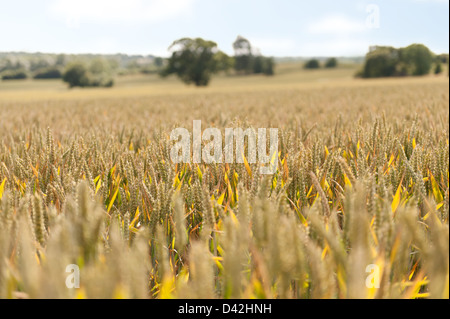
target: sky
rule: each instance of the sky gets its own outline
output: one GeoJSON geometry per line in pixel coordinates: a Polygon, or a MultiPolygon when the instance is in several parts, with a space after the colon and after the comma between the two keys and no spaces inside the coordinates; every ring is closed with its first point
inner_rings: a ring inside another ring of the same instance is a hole
{"type": "Polygon", "coordinates": [[[0,52],[15,51],[57,53],[118,53],[165,56],[170,56],[168,48],[174,40],[184,37],[199,37],[215,41],[220,49],[229,54],[233,53],[232,44],[238,35],[245,36],[263,55],[280,57],[293,56],[313,57],[332,56],[364,56],[371,45],[386,45],[400,47],[415,43],[423,43],[436,53],[449,53],[449,0],[316,0],[312,1],[286,0],[38,0],[0,0],[0,52]]]}

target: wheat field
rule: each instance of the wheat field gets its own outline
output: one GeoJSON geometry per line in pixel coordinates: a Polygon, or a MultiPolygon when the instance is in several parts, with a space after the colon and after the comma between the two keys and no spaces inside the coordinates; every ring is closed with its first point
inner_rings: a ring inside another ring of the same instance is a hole
{"type": "Polygon", "coordinates": [[[323,298],[449,298],[449,90],[447,77],[432,77],[379,80],[353,80],[350,71],[340,70],[339,74],[300,79],[289,73],[267,80],[254,77],[235,81],[219,79],[208,89],[194,89],[172,82],[140,83],[111,89],[67,90],[54,86],[34,88],[16,87],[0,90],[0,298],[282,298],[316,299],[323,298]],[[192,120],[201,120],[205,128],[247,128],[274,127],[279,129],[278,169],[274,175],[259,175],[259,164],[173,164],[170,158],[170,131],[177,126],[192,131],[192,120]],[[67,285],[67,265],[76,265],[80,271],[80,288],[69,289],[67,285]],[[376,269],[379,276],[375,279],[370,269],[376,269]]]}

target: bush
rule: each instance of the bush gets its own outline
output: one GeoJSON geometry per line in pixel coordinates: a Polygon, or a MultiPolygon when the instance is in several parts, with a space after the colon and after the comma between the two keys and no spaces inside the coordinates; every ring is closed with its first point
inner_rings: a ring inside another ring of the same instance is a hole
{"type": "Polygon", "coordinates": [[[114,85],[114,81],[112,78],[108,78],[103,76],[97,76],[89,80],[89,85],[87,86],[96,87],[111,87],[114,85]]]}
{"type": "Polygon", "coordinates": [[[449,60],[449,54],[441,54],[436,56],[436,60],[444,64],[447,64],[449,60]]]}
{"type": "Polygon", "coordinates": [[[57,79],[62,78],[62,74],[60,70],[57,68],[47,68],[39,70],[35,74],[33,78],[36,79],[57,79]]]}
{"type": "Polygon", "coordinates": [[[270,58],[262,56],[255,56],[253,62],[253,73],[256,74],[273,75],[274,73],[274,63],[273,58],[270,58]]]}
{"type": "Polygon", "coordinates": [[[431,69],[433,62],[433,55],[429,49],[425,46],[421,44],[414,44],[400,50],[400,60],[406,64],[408,68],[408,74],[417,76],[421,75],[425,75],[429,73],[431,69]]]}
{"type": "Polygon", "coordinates": [[[26,71],[24,70],[10,70],[5,72],[4,72],[2,76],[2,80],[12,80],[25,79],[28,77],[26,71]]]}
{"type": "Polygon", "coordinates": [[[318,60],[316,59],[312,59],[308,61],[304,64],[304,69],[316,69],[320,68],[320,64],[318,60]]]}
{"type": "Polygon", "coordinates": [[[68,65],[64,73],[62,78],[64,82],[68,83],[70,88],[77,87],[84,87],[89,85],[88,71],[87,70],[86,66],[82,63],[77,62],[72,64],[68,65]]]}
{"type": "Polygon", "coordinates": [[[404,48],[397,49],[392,47],[374,47],[366,56],[364,67],[361,75],[366,78],[380,77],[401,76],[411,75],[418,76],[427,74],[430,72],[433,62],[433,55],[427,47],[421,44],[414,44],[404,48]]]}
{"type": "Polygon", "coordinates": [[[259,74],[263,73],[263,69],[264,57],[260,56],[256,56],[254,57],[253,66],[253,73],[255,74],[259,74]]]}
{"type": "Polygon", "coordinates": [[[233,69],[234,65],[234,58],[229,56],[222,51],[219,51],[215,53],[214,58],[216,61],[216,67],[218,71],[224,72],[228,74],[231,69],[233,69]]]}
{"type": "Polygon", "coordinates": [[[325,68],[333,68],[337,67],[337,59],[335,58],[330,58],[326,61],[325,66],[325,68]]]}
{"type": "Polygon", "coordinates": [[[76,62],[69,65],[66,69],[63,75],[63,81],[68,83],[70,88],[77,87],[111,87],[114,85],[114,81],[107,63],[100,59],[97,59],[92,61],[89,69],[83,62],[76,62]]]}
{"type": "Polygon", "coordinates": [[[264,58],[263,69],[263,73],[266,75],[270,75],[268,76],[274,75],[274,68],[275,64],[274,59],[269,57],[270,58],[264,58]]]}
{"type": "Polygon", "coordinates": [[[369,53],[366,58],[366,60],[363,71],[363,77],[365,78],[388,77],[396,75],[397,66],[398,62],[398,56],[396,51],[392,48],[381,48],[369,53]]]}
{"type": "Polygon", "coordinates": [[[434,69],[434,74],[437,74],[435,75],[442,73],[443,70],[442,67],[441,63],[437,63],[434,69]]]}

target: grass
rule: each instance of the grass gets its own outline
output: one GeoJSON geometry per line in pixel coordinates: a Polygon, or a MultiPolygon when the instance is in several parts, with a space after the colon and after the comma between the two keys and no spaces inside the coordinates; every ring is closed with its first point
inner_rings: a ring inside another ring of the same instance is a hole
{"type": "Polygon", "coordinates": [[[312,72],[281,66],[276,77],[217,77],[209,88],[198,89],[184,86],[174,79],[163,81],[152,76],[122,77],[113,89],[66,90],[58,81],[0,83],[0,298],[413,298],[449,298],[449,240],[448,223],[449,201],[449,100],[448,77],[433,77],[367,80],[353,80],[354,68],[312,72]],[[173,127],[184,127],[192,132],[192,120],[202,120],[203,128],[211,127],[276,127],[280,129],[277,173],[269,176],[258,175],[258,164],[173,164],[169,157],[169,134],[173,127]],[[80,266],[80,289],[68,289],[66,267],[71,264],[80,266]],[[376,269],[380,279],[371,281],[371,269],[376,269]]]}

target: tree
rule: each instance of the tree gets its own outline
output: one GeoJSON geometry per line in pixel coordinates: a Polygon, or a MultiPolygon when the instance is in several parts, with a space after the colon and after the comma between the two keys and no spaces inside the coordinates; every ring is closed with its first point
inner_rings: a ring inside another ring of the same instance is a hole
{"type": "Polygon", "coordinates": [[[14,69],[16,70],[11,70],[5,71],[2,75],[2,80],[14,80],[25,79],[28,77],[26,71],[23,69],[14,69]]]}
{"type": "Polygon", "coordinates": [[[274,75],[274,67],[275,63],[273,58],[266,57],[260,54],[258,50],[253,48],[249,40],[239,35],[233,43],[233,48],[235,53],[234,60],[234,67],[235,71],[239,74],[257,74],[274,75]]]}
{"type": "Polygon", "coordinates": [[[409,74],[418,76],[419,75],[424,75],[429,73],[431,69],[433,61],[433,55],[429,49],[425,46],[421,44],[413,44],[409,46],[400,50],[400,57],[401,61],[407,65],[409,74]]]}
{"type": "Polygon", "coordinates": [[[26,70],[26,68],[24,64],[19,60],[16,60],[15,62],[10,59],[7,58],[6,60],[0,62],[0,73],[4,72],[5,71],[21,71],[26,70]]]}
{"type": "Polygon", "coordinates": [[[50,63],[49,62],[46,58],[39,57],[31,59],[29,67],[29,70],[32,72],[42,69],[50,67],[50,63]]]}
{"type": "Polygon", "coordinates": [[[435,58],[429,49],[425,46],[421,44],[414,44],[404,48],[397,49],[392,47],[386,47],[378,46],[372,47],[366,57],[363,71],[361,73],[362,76],[366,78],[378,77],[401,76],[412,75],[417,76],[429,74],[435,58]]]}
{"type": "Polygon", "coordinates": [[[67,83],[68,83],[70,88],[77,87],[84,87],[89,85],[88,72],[87,68],[86,68],[85,64],[84,64],[80,62],[75,62],[68,65],[63,75],[63,81],[67,83]]]}
{"type": "Polygon", "coordinates": [[[65,65],[66,61],[66,58],[64,54],[60,54],[56,56],[55,66],[61,67],[65,65]]]}
{"type": "Polygon", "coordinates": [[[199,38],[183,38],[173,42],[173,43],[169,48],[169,50],[173,50],[172,55],[169,59],[167,67],[162,70],[161,75],[163,76],[167,76],[171,74],[176,74],[184,83],[189,84],[193,83],[197,86],[208,86],[212,74],[218,72],[217,61],[214,56],[217,52],[217,45],[214,41],[209,41],[199,38]]]}
{"type": "Polygon", "coordinates": [[[54,67],[49,67],[51,68],[46,68],[37,70],[33,77],[35,79],[60,79],[62,76],[61,72],[58,68],[54,67]]]}
{"type": "Polygon", "coordinates": [[[161,68],[163,66],[164,62],[163,58],[159,57],[155,57],[154,62],[154,64],[157,68],[161,68]]]}
{"type": "Polygon", "coordinates": [[[226,54],[222,51],[218,51],[215,55],[216,64],[218,72],[219,71],[223,71],[228,73],[228,71],[234,67],[234,59],[226,54]]]}
{"type": "Polygon", "coordinates": [[[101,58],[97,58],[93,60],[90,63],[88,75],[89,82],[88,86],[105,87],[111,87],[114,83],[112,75],[111,63],[101,58]]]}
{"type": "Polygon", "coordinates": [[[253,64],[255,63],[254,58],[252,52],[252,47],[249,41],[245,38],[239,35],[233,44],[233,48],[235,53],[235,70],[239,73],[249,74],[253,72],[254,68],[253,64]]]}
{"type": "Polygon", "coordinates": [[[263,69],[263,73],[266,75],[270,75],[268,76],[274,75],[274,69],[275,63],[273,58],[269,57],[264,59],[263,69]]]}
{"type": "Polygon", "coordinates": [[[367,78],[384,77],[395,76],[399,59],[398,56],[398,50],[391,47],[378,47],[366,55],[366,59],[363,73],[363,77],[367,78]]]}
{"type": "Polygon", "coordinates": [[[264,61],[264,57],[262,56],[256,56],[254,57],[253,66],[253,72],[254,74],[258,74],[263,73],[264,61]]]}
{"type": "Polygon", "coordinates": [[[312,59],[308,61],[304,64],[304,68],[307,69],[316,69],[320,68],[320,65],[318,60],[316,59],[312,59]]]}
{"type": "Polygon", "coordinates": [[[63,81],[68,83],[70,88],[77,87],[109,87],[113,86],[114,82],[109,64],[104,60],[99,58],[91,61],[89,66],[82,62],[74,62],[68,65],[63,75],[63,81]]]}
{"type": "Polygon", "coordinates": [[[437,74],[435,75],[442,73],[443,69],[442,70],[442,66],[440,62],[439,62],[437,63],[436,64],[434,70],[434,74],[437,74]]]}
{"type": "Polygon", "coordinates": [[[253,68],[253,73],[256,74],[273,75],[274,73],[274,62],[273,58],[266,57],[262,56],[256,56],[254,57],[253,68]]]}
{"type": "Polygon", "coordinates": [[[329,58],[325,63],[325,68],[333,68],[337,67],[337,59],[333,57],[334,58],[329,58]]]}

